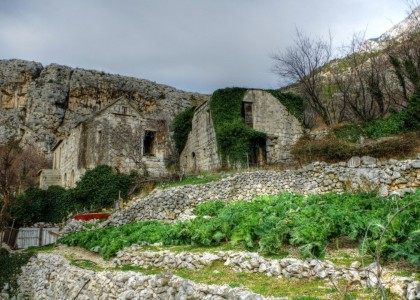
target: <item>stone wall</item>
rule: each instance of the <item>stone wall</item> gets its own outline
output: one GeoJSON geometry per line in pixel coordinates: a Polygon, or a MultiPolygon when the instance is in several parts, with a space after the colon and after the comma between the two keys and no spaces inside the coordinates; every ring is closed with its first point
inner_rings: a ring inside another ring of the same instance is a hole
{"type": "Polygon", "coordinates": [[[354,157],[350,161],[331,165],[318,162],[308,165],[299,170],[273,171],[259,171],[242,173],[231,176],[220,181],[199,185],[189,185],[161,190],[156,190],[146,197],[135,201],[127,208],[112,215],[109,222],[119,225],[129,223],[135,220],[159,220],[174,221],[197,205],[203,202],[214,199],[222,199],[228,202],[236,200],[250,200],[257,196],[278,194],[284,192],[307,194],[313,194],[335,192],[379,191],[380,195],[385,196],[391,193],[403,193],[420,186],[420,160],[410,160],[398,161],[394,160],[380,161],[370,157],[354,157]]]}
{"type": "Polygon", "coordinates": [[[283,162],[289,162],[294,160],[290,152],[291,148],[297,141],[303,133],[303,127],[296,117],[289,113],[285,106],[280,103],[280,101],[268,92],[260,90],[250,90],[245,95],[243,101],[245,102],[252,103],[253,127],[256,130],[266,133],[268,137],[266,146],[267,160],[268,164],[283,162]]]}
{"type": "MultiPolygon", "coordinates": [[[[22,273],[18,279],[19,289],[18,299],[50,299],[61,300],[76,299],[83,300],[96,299],[100,300],[113,299],[160,299],[164,300],[177,299],[209,299],[256,300],[269,299],[241,288],[232,288],[226,285],[222,286],[198,284],[171,274],[145,275],[139,272],[105,271],[92,271],[72,266],[61,256],[50,254],[39,254],[30,260],[28,264],[22,268],[22,273]]],[[[1,299],[9,299],[7,293],[0,294],[1,299]]]]}
{"type": "Polygon", "coordinates": [[[72,130],[67,138],[59,143],[54,149],[53,168],[54,170],[58,170],[60,172],[61,182],[61,186],[66,187],[73,187],[76,182],[84,175],[85,169],[79,167],[79,153],[81,137],[83,132],[82,126],[78,126],[72,130]]]}
{"type": "Polygon", "coordinates": [[[377,288],[380,282],[377,271],[381,270],[382,279],[386,277],[386,280],[381,280],[384,288],[389,289],[394,293],[404,299],[415,299],[416,295],[420,292],[420,282],[408,277],[401,277],[388,274],[374,263],[364,267],[357,261],[352,262],[349,267],[340,267],[327,260],[323,261],[312,259],[302,260],[294,258],[272,259],[261,256],[255,252],[221,251],[214,253],[207,252],[201,253],[194,253],[182,252],[178,253],[167,250],[156,252],[144,251],[140,245],[133,245],[117,253],[117,257],[112,261],[115,267],[127,265],[136,266],[146,269],[150,267],[170,270],[174,270],[184,268],[191,270],[201,269],[218,261],[231,268],[238,273],[260,273],[270,277],[302,279],[326,279],[334,281],[341,280],[347,281],[348,285],[360,285],[364,287],[377,288]]]}
{"type": "Polygon", "coordinates": [[[212,170],[220,168],[220,159],[219,159],[215,132],[211,116],[210,107],[209,102],[205,102],[195,110],[194,116],[192,122],[192,129],[188,136],[188,140],[180,156],[180,165],[182,169],[194,173],[201,170],[212,170]]]}

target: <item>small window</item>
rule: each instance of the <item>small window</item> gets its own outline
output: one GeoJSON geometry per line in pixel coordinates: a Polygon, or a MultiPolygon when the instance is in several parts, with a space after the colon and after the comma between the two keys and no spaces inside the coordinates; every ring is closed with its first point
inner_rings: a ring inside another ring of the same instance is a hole
{"type": "Polygon", "coordinates": [[[243,102],[242,105],[242,115],[244,119],[246,125],[252,128],[253,128],[253,118],[252,103],[247,102],[243,102]]]}
{"type": "Polygon", "coordinates": [[[123,114],[127,114],[128,110],[128,107],[123,106],[122,108],[122,112],[123,114]]]}
{"type": "Polygon", "coordinates": [[[101,143],[102,133],[101,129],[100,131],[99,129],[96,133],[96,143],[99,144],[101,143]]]}
{"type": "Polygon", "coordinates": [[[153,131],[145,131],[145,133],[143,143],[143,155],[148,156],[154,156],[155,154],[155,132],[153,131]]]}

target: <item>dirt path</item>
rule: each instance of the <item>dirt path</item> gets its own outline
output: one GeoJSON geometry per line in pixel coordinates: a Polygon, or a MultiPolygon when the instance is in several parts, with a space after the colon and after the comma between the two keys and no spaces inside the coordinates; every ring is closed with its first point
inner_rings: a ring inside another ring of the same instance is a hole
{"type": "Polygon", "coordinates": [[[69,260],[76,259],[90,260],[102,268],[111,268],[112,266],[112,262],[103,260],[103,258],[98,254],[79,247],[71,247],[64,245],[59,245],[55,248],[50,253],[58,254],[64,257],[69,260]]]}

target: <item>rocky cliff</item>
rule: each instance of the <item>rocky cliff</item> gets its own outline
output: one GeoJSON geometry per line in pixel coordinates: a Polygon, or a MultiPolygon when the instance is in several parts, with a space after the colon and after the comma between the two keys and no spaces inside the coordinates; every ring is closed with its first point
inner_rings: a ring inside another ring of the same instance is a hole
{"type": "Polygon", "coordinates": [[[102,72],[69,67],[56,64],[52,64],[44,67],[39,63],[20,60],[0,60],[0,142],[4,142],[11,136],[22,138],[22,144],[35,144],[48,153],[57,139],[67,134],[69,130],[89,116],[119,97],[123,96],[130,100],[141,113],[164,115],[170,121],[179,112],[206,99],[206,95],[182,91],[168,86],[141,79],[109,74],[102,72]]]}

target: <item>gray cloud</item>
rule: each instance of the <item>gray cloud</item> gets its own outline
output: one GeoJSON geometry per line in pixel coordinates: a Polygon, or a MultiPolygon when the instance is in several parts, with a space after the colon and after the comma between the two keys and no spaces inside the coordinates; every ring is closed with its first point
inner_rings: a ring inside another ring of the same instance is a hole
{"type": "Polygon", "coordinates": [[[270,55],[292,43],[294,31],[296,27],[311,35],[324,35],[331,29],[337,44],[344,43],[355,32],[366,30],[367,37],[376,37],[404,18],[407,10],[402,0],[367,1],[363,0],[182,0],[61,0],[0,0],[0,58],[16,58],[39,61],[44,64],[57,63],[148,79],[190,91],[209,92],[227,86],[238,86],[264,88],[274,88],[279,86],[278,78],[270,72],[272,62],[270,55]]]}

